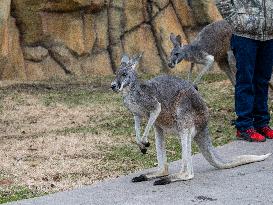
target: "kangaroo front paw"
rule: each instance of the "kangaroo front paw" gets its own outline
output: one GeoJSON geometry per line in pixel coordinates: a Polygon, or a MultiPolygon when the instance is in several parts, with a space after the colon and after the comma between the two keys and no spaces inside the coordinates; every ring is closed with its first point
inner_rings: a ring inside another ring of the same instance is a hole
{"type": "Polygon", "coordinates": [[[143,142],[142,144],[146,147],[150,147],[150,143],[148,142],[143,142]]]}
{"type": "Polygon", "coordinates": [[[149,181],[148,180],[147,176],[146,176],[142,174],[143,175],[138,176],[133,178],[132,181],[133,183],[145,181],[149,181]]]}
{"type": "Polygon", "coordinates": [[[140,150],[143,154],[146,154],[147,153],[147,149],[145,145],[143,143],[139,143],[138,145],[140,150]]]}
{"type": "Polygon", "coordinates": [[[147,152],[147,149],[145,148],[140,148],[141,152],[144,154],[148,153],[147,152]]]}

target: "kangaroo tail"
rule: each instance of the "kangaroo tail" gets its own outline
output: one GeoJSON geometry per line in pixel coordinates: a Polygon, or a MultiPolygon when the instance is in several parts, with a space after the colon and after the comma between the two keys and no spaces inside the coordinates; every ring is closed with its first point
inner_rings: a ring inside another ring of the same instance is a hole
{"type": "Polygon", "coordinates": [[[222,159],[216,154],[210,138],[208,128],[204,128],[206,129],[201,133],[197,135],[194,139],[198,146],[201,152],[207,161],[213,166],[219,169],[227,169],[255,162],[263,161],[271,155],[271,153],[270,153],[263,155],[243,155],[235,157],[234,159],[230,161],[226,161],[222,159]]]}

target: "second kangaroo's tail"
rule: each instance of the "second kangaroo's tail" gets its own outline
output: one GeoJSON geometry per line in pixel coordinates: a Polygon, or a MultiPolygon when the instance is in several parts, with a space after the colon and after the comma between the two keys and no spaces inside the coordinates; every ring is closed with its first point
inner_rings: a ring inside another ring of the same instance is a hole
{"type": "Polygon", "coordinates": [[[250,163],[262,161],[269,157],[272,154],[270,153],[263,155],[241,155],[236,157],[232,160],[230,161],[226,161],[222,159],[216,154],[210,138],[210,137],[208,129],[207,127],[203,132],[196,136],[194,139],[198,146],[201,152],[207,161],[213,166],[220,169],[227,169],[250,163]]]}

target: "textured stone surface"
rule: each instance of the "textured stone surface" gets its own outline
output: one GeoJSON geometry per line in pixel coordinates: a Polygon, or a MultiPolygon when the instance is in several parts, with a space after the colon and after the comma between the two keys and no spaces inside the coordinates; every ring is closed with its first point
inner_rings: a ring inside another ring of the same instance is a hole
{"type": "Polygon", "coordinates": [[[158,1],[154,1],[155,5],[161,9],[168,5],[170,2],[169,0],[156,0],[158,1]]]}
{"type": "Polygon", "coordinates": [[[124,52],[121,44],[118,44],[111,47],[111,53],[114,66],[114,70],[118,69],[119,65],[120,65],[120,61],[122,57],[123,53],[124,52]]]}
{"type": "Polygon", "coordinates": [[[193,15],[193,11],[192,10],[188,4],[187,0],[172,0],[172,3],[175,10],[178,18],[181,24],[186,27],[193,26],[195,25],[195,20],[193,15]]]}
{"type": "Polygon", "coordinates": [[[127,31],[140,24],[145,21],[145,8],[143,3],[142,5],[142,0],[136,0],[134,1],[124,1],[124,12],[125,30],[127,31]]]}
{"type": "Polygon", "coordinates": [[[48,55],[43,61],[39,62],[28,61],[28,60],[25,61],[26,67],[27,80],[43,80],[58,79],[62,79],[66,78],[66,74],[62,68],[51,58],[48,55]]]}
{"type": "Polygon", "coordinates": [[[42,13],[43,31],[44,35],[49,36],[56,39],[61,42],[78,55],[82,55],[88,53],[92,48],[94,44],[95,40],[95,34],[93,29],[94,25],[93,20],[91,15],[86,15],[84,20],[85,22],[85,27],[83,24],[83,20],[81,15],[78,11],[73,13],[42,13]]]}
{"type": "Polygon", "coordinates": [[[85,58],[82,62],[82,68],[84,72],[85,76],[100,75],[110,75],[113,73],[112,70],[110,59],[110,57],[107,51],[105,51],[92,55],[92,57],[85,58]]]}
{"type": "Polygon", "coordinates": [[[97,12],[101,10],[106,4],[106,1],[104,0],[50,0],[52,1],[47,0],[42,6],[42,10],[46,11],[55,12],[67,12],[76,11],[82,9],[88,10],[90,12],[97,12]]]}
{"type": "Polygon", "coordinates": [[[48,50],[40,46],[36,46],[38,47],[24,47],[23,50],[24,57],[27,61],[28,60],[36,62],[39,62],[46,58],[48,55],[48,50]]]}
{"type": "Polygon", "coordinates": [[[109,34],[110,44],[112,45],[116,44],[120,42],[120,38],[123,33],[124,28],[122,24],[123,19],[122,18],[122,14],[123,14],[121,10],[117,8],[113,7],[110,8],[108,13],[109,17],[109,34]]]}
{"type": "MultiPolygon", "coordinates": [[[[94,25],[95,39],[95,44],[98,49],[107,49],[107,48],[109,45],[108,25],[108,18],[106,18],[107,14],[107,12],[108,11],[104,10],[103,11],[93,16],[94,22],[95,20],[94,25]]],[[[87,27],[88,22],[86,22],[85,25],[87,27]]],[[[91,31],[92,29],[90,28],[89,30],[91,31]]],[[[87,30],[86,32],[88,32],[87,30]]]]}
{"type": "Polygon", "coordinates": [[[68,49],[64,46],[54,46],[48,50],[52,58],[62,67],[66,74],[78,76],[81,76],[82,72],[80,63],[78,59],[76,57],[75,59],[72,53],[71,53],[69,49],[68,49]]]}
{"type": "MultiPolygon", "coordinates": [[[[37,0],[1,0],[0,5],[0,79],[26,79],[37,80],[55,78],[80,77],[84,75],[102,75],[113,74],[119,66],[121,56],[125,52],[131,55],[144,52],[143,59],[140,64],[140,71],[148,73],[168,72],[167,63],[168,56],[172,46],[168,38],[171,32],[182,35],[184,44],[189,42],[204,25],[221,18],[212,0],[159,0],[155,1],[147,0],[37,0]],[[10,14],[16,19],[16,23],[10,24],[10,14]],[[16,52],[11,53],[11,46],[16,52]]],[[[172,71],[179,72],[187,70],[190,65],[183,61],[172,71]]]]}
{"type": "Polygon", "coordinates": [[[11,0],[4,0],[0,1],[0,56],[9,54],[8,53],[8,30],[9,24],[10,8],[11,0]]]}
{"type": "Polygon", "coordinates": [[[14,15],[16,19],[17,24],[19,27],[22,39],[24,44],[29,45],[33,45],[37,44],[42,41],[43,37],[42,26],[42,21],[39,12],[38,12],[44,0],[34,0],[36,1],[28,0],[12,0],[12,5],[14,9],[14,15]]]}
{"type": "Polygon", "coordinates": [[[10,5],[11,1],[9,0],[2,0],[0,3],[0,79],[3,78],[3,73],[7,68],[9,64],[8,60],[9,48],[9,23],[10,9],[10,5]]]}
{"type": "Polygon", "coordinates": [[[109,0],[109,5],[110,7],[114,7],[122,9],[123,8],[124,0],[109,0]]]}
{"type": "Polygon", "coordinates": [[[150,26],[146,24],[143,24],[142,26],[137,29],[133,32],[126,34],[124,40],[124,44],[125,52],[129,54],[130,55],[136,54],[144,52],[142,60],[139,67],[142,72],[149,73],[154,73],[152,74],[159,73],[161,69],[162,71],[162,62],[158,53],[158,52],[154,38],[150,26]]]}
{"type": "MultiPolygon", "coordinates": [[[[181,24],[180,24],[173,8],[172,5],[170,5],[162,11],[159,15],[157,15],[153,22],[153,25],[156,31],[156,35],[159,42],[162,47],[165,59],[167,61],[169,53],[172,49],[173,45],[169,39],[170,37],[170,31],[176,34],[180,34],[182,37],[182,42],[187,45],[187,39],[183,31],[181,24]]],[[[174,70],[177,71],[182,71],[187,69],[189,65],[185,62],[178,64],[174,70]]]]}
{"type": "Polygon", "coordinates": [[[214,3],[214,1],[210,0],[192,0],[192,5],[191,5],[193,10],[194,16],[195,17],[198,24],[204,25],[212,22],[221,19],[221,16],[214,3]]]}
{"type": "Polygon", "coordinates": [[[26,78],[24,59],[22,51],[19,40],[19,32],[15,24],[15,19],[11,18],[9,18],[9,24],[7,32],[8,40],[6,47],[7,45],[7,54],[1,56],[0,61],[0,79],[5,79],[12,80],[10,79],[21,80],[25,80],[26,78]]]}

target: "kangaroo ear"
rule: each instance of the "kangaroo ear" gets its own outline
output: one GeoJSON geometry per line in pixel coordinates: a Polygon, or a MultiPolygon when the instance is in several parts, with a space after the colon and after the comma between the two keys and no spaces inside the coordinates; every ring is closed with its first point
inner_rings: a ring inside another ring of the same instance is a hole
{"type": "Polygon", "coordinates": [[[143,53],[139,54],[134,56],[133,57],[130,61],[131,68],[133,69],[137,68],[136,67],[139,63],[142,57],[143,53]]]}
{"type": "Polygon", "coordinates": [[[181,35],[177,35],[176,38],[177,43],[178,41],[179,46],[183,45],[182,44],[182,40],[181,35]]]}
{"type": "Polygon", "coordinates": [[[129,59],[128,55],[124,54],[123,55],[121,60],[121,64],[123,64],[127,65],[129,63],[129,59]]]}
{"type": "Polygon", "coordinates": [[[170,38],[171,42],[173,43],[174,47],[181,46],[181,36],[180,35],[176,36],[175,34],[171,33],[170,38]]]}
{"type": "Polygon", "coordinates": [[[178,45],[177,44],[177,42],[175,34],[171,33],[170,38],[170,39],[174,46],[178,45]]]}

